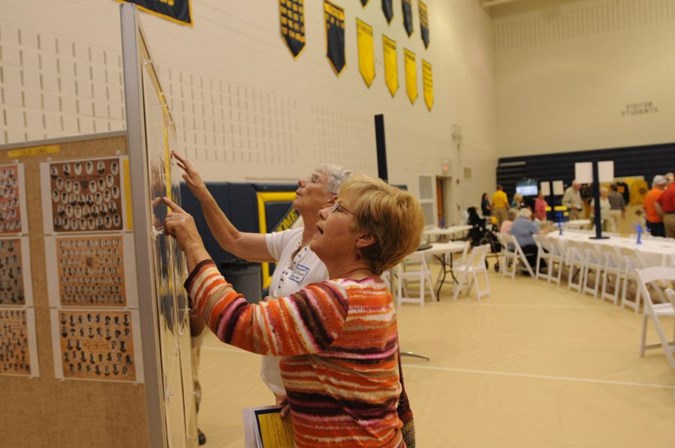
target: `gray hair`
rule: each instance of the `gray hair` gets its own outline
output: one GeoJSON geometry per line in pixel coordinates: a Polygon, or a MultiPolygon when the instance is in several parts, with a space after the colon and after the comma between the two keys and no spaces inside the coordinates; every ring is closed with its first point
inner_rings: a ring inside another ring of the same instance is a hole
{"type": "Polygon", "coordinates": [[[330,193],[337,195],[341,185],[353,172],[339,165],[330,163],[323,163],[317,166],[316,170],[325,173],[327,176],[327,188],[330,193]]]}
{"type": "Polygon", "coordinates": [[[519,210],[515,208],[512,208],[507,211],[507,218],[512,221],[513,221],[517,218],[519,214],[519,210]]]}
{"type": "Polygon", "coordinates": [[[528,208],[524,208],[519,211],[519,216],[522,217],[527,218],[529,219],[531,217],[532,213],[530,209],[528,208]]]}

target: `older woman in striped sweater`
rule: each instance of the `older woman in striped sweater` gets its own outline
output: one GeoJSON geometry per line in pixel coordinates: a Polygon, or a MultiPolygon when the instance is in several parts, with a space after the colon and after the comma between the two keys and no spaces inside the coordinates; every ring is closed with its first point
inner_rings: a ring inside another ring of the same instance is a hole
{"type": "Polygon", "coordinates": [[[288,397],[296,447],[405,447],[397,407],[402,388],[399,377],[397,324],[392,296],[379,276],[418,247],[423,226],[423,215],[418,201],[411,195],[381,181],[363,176],[353,176],[342,185],[335,205],[321,211],[316,234],[309,245],[328,268],[331,280],[312,284],[287,297],[251,305],[221,276],[205,249],[191,216],[167,198],[164,202],[175,212],[168,215],[165,228],[185,253],[190,274],[185,285],[193,303],[209,326],[222,341],[259,354],[282,356],[281,371],[288,397]]]}

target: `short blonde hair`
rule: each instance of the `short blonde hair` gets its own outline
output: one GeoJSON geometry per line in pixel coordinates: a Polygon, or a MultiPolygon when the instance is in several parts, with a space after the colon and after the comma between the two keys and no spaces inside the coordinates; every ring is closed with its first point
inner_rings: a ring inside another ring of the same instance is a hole
{"type": "Polygon", "coordinates": [[[359,174],[355,174],[348,178],[341,186],[339,196],[350,199],[350,208],[355,217],[356,227],[373,235],[377,239],[375,243],[360,250],[360,255],[368,264],[372,272],[378,275],[384,271],[396,265],[406,256],[416,250],[419,246],[424,225],[424,216],[418,200],[409,193],[389,185],[383,181],[359,174]]]}

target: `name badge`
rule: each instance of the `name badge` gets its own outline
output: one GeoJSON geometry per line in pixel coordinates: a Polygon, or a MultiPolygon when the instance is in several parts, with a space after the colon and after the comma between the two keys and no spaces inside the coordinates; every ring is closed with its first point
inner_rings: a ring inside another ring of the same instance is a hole
{"type": "Polygon", "coordinates": [[[304,265],[298,264],[293,271],[290,276],[289,279],[299,284],[303,281],[309,272],[310,269],[304,265]]]}

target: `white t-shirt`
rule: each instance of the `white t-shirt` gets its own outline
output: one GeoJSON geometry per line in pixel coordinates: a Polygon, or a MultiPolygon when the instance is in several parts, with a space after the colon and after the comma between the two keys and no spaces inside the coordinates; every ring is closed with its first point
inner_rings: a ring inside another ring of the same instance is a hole
{"type": "MultiPolygon", "coordinates": [[[[297,228],[265,235],[268,252],[276,260],[276,267],[270,284],[268,300],[276,297],[287,296],[299,290],[306,285],[328,279],[328,272],[324,264],[308,246],[302,247],[293,258],[294,252],[300,247],[304,228],[297,228]]],[[[272,392],[278,394],[284,394],[285,390],[281,378],[279,367],[279,357],[269,356],[263,356],[261,368],[261,378],[272,392]]]]}

